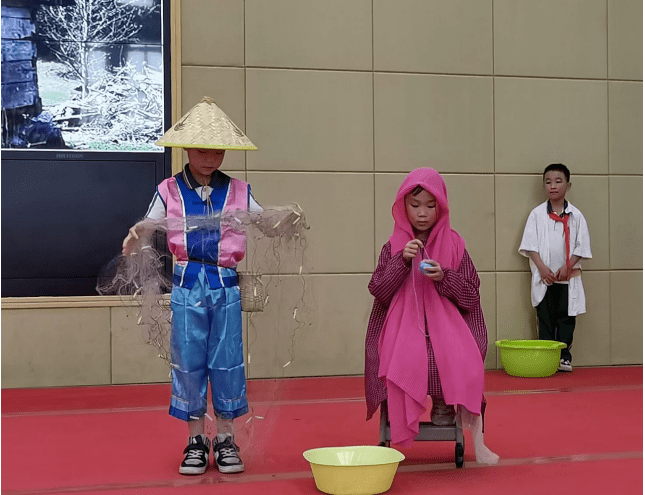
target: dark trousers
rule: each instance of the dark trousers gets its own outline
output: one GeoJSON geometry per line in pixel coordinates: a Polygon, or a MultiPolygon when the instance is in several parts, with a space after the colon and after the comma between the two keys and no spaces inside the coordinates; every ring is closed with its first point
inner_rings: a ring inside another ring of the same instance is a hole
{"type": "Polygon", "coordinates": [[[554,284],[548,287],[544,298],[537,307],[538,331],[539,339],[544,340],[552,340],[565,343],[566,347],[561,350],[561,359],[563,359],[571,361],[571,348],[573,340],[573,335],[575,327],[575,316],[568,316],[568,284],[554,284]]]}

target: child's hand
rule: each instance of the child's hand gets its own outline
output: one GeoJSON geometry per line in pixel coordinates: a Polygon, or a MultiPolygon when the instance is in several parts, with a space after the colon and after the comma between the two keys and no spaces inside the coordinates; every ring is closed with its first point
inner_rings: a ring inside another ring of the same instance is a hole
{"type": "Polygon", "coordinates": [[[437,261],[431,260],[423,260],[425,265],[422,270],[425,275],[429,278],[436,282],[440,282],[444,277],[444,273],[440,265],[437,261]]]}
{"type": "Polygon", "coordinates": [[[135,247],[140,237],[138,231],[140,227],[140,224],[137,224],[130,228],[128,234],[124,240],[122,246],[122,254],[126,256],[131,254],[135,247]]]}
{"type": "Polygon", "coordinates": [[[565,264],[556,272],[555,277],[557,281],[567,281],[569,278],[569,271],[567,265],[565,264]]]}
{"type": "Polygon", "coordinates": [[[406,244],[403,250],[402,256],[405,261],[409,263],[413,259],[417,256],[419,249],[423,249],[423,244],[421,240],[417,239],[413,239],[406,244]]]}
{"type": "Polygon", "coordinates": [[[556,280],[556,276],[546,265],[542,264],[538,266],[539,272],[543,283],[547,284],[545,285],[550,285],[554,283],[557,279],[556,280]]]}

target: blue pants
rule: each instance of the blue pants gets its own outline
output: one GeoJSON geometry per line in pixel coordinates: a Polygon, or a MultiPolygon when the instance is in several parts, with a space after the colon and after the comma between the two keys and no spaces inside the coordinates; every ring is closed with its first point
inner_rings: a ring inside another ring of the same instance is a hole
{"type": "Polygon", "coordinates": [[[216,415],[224,419],[233,419],[248,412],[244,363],[239,286],[213,288],[203,264],[195,279],[190,282],[191,287],[174,285],[171,298],[171,308],[173,312],[171,337],[172,395],[169,414],[185,421],[202,417],[207,411],[207,386],[210,379],[213,404],[216,415]]]}

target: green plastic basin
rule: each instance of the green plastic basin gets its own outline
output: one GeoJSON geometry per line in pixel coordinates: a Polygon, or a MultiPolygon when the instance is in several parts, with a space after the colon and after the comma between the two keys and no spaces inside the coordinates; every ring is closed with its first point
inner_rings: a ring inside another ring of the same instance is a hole
{"type": "Polygon", "coordinates": [[[495,342],[500,351],[501,361],[504,369],[509,375],[521,377],[547,377],[552,375],[557,372],[560,360],[561,349],[565,347],[565,343],[547,340],[501,340],[495,342]]]}

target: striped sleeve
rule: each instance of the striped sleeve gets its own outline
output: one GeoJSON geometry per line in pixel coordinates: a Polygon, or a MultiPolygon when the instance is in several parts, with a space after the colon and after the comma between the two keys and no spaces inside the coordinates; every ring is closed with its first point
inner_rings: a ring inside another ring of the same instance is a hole
{"type": "Polygon", "coordinates": [[[382,304],[388,306],[398,290],[411,270],[411,266],[406,263],[402,256],[402,252],[396,253],[393,257],[391,254],[391,246],[389,240],[383,247],[377,266],[368,285],[369,292],[382,304]]]}
{"type": "Polygon", "coordinates": [[[480,307],[480,295],[479,290],[480,284],[480,280],[474,265],[467,251],[465,249],[461,263],[456,271],[448,268],[444,269],[444,277],[441,282],[435,282],[435,286],[439,294],[450,299],[463,311],[470,312],[480,307]]]}

